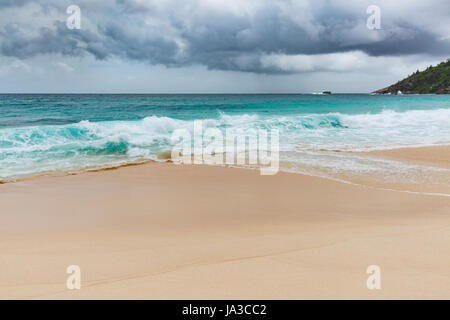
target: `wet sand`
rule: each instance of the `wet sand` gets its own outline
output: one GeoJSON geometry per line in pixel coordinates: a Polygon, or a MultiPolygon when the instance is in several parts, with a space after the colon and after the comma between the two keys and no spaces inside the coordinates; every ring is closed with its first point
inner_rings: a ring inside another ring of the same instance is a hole
{"type": "Polygon", "coordinates": [[[370,152],[368,154],[375,156],[417,163],[423,163],[432,164],[445,167],[450,168],[450,146],[433,146],[432,147],[412,148],[403,148],[387,150],[383,150],[370,152]]]}
{"type": "MultiPolygon", "coordinates": [[[[164,163],[150,163],[111,170],[56,177],[45,177],[0,185],[0,299],[119,299],[335,299],[450,298],[450,197],[425,195],[383,190],[296,174],[280,173],[274,176],[261,176],[257,170],[201,166],[187,166],[164,163]],[[67,290],[66,284],[68,265],[80,265],[82,284],[81,290],[67,290]],[[381,269],[381,290],[369,290],[366,286],[368,265],[378,265],[381,269]]],[[[401,156],[430,161],[447,151],[426,159],[411,151],[403,152],[401,156]]]]}

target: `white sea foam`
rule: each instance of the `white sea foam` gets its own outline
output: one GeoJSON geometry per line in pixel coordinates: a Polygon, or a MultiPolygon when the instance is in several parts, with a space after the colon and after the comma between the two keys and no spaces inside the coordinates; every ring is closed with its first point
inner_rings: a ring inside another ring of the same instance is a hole
{"type": "MultiPolygon", "coordinates": [[[[227,129],[247,131],[257,129],[278,129],[280,133],[280,160],[299,172],[317,173],[331,176],[348,175],[367,175],[384,177],[398,181],[406,181],[416,183],[435,180],[446,169],[423,166],[411,166],[401,162],[378,160],[365,156],[345,153],[335,153],[323,150],[354,151],[364,151],[402,147],[450,144],[450,109],[436,109],[432,110],[413,110],[402,112],[387,110],[380,113],[354,114],[329,113],[325,114],[229,114],[221,113],[215,118],[202,119],[203,128],[217,128],[223,131],[227,129]]],[[[82,121],[78,123],[59,126],[46,126],[0,129],[0,179],[55,170],[69,170],[89,166],[119,163],[147,159],[156,159],[157,155],[172,148],[171,137],[174,130],[182,128],[193,131],[194,120],[184,120],[165,117],[151,116],[137,121],[118,121],[96,122],[82,121]]]]}

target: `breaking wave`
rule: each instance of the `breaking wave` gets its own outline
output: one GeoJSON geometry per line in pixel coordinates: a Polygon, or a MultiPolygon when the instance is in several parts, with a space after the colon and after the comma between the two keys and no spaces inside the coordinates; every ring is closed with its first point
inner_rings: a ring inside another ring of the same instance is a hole
{"type": "MultiPolygon", "coordinates": [[[[32,174],[62,170],[79,169],[90,166],[124,163],[149,159],[157,160],[157,155],[172,148],[171,135],[177,129],[183,128],[193,132],[194,120],[183,120],[167,117],[150,116],[140,120],[128,121],[81,122],[61,125],[46,125],[0,129],[0,179],[14,178],[32,174]]],[[[280,134],[280,147],[282,152],[288,153],[302,163],[306,164],[311,157],[310,153],[322,150],[363,151],[411,146],[450,144],[450,109],[436,109],[432,110],[415,110],[400,112],[388,110],[378,113],[356,114],[343,114],[339,113],[282,115],[266,114],[230,114],[220,113],[214,118],[200,119],[204,128],[217,128],[224,132],[229,129],[242,131],[260,129],[278,129],[280,134]]],[[[313,157],[316,165],[320,165],[320,160],[313,157]]]]}

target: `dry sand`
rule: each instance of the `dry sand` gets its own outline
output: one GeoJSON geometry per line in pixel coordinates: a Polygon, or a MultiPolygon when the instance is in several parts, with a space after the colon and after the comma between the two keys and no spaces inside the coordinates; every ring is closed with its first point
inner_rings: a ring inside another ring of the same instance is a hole
{"type": "Polygon", "coordinates": [[[450,299],[450,197],[424,195],[382,190],[295,174],[280,173],[274,176],[262,176],[255,170],[200,166],[179,166],[172,164],[151,163],[112,170],[60,177],[47,177],[0,185],[0,298],[77,299],[133,299],[336,299],[427,298],[450,299]],[[68,265],[80,265],[82,274],[82,289],[69,291],[65,286],[68,265]],[[380,265],[382,290],[367,290],[366,285],[368,265],[380,265]]]}

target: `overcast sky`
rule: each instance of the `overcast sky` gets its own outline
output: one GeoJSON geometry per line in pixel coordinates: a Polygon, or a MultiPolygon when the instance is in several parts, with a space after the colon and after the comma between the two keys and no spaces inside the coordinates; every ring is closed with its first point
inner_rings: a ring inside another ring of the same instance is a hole
{"type": "Polygon", "coordinates": [[[109,0],[0,0],[0,92],[174,93],[304,93],[331,90],[335,92],[369,92],[391,84],[417,70],[450,58],[450,0],[385,0],[381,1],[341,0],[109,0]],[[66,11],[69,5],[78,5],[81,10],[81,29],[69,29],[65,23],[69,15],[66,11]],[[366,10],[371,4],[380,7],[381,29],[370,29],[366,26],[369,15],[366,10]]]}

